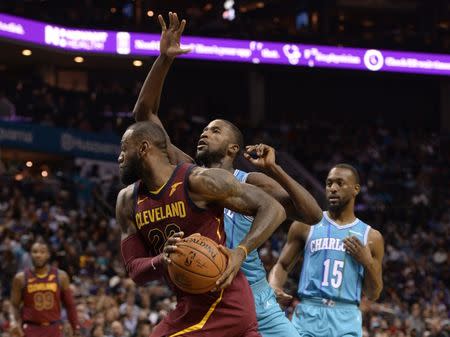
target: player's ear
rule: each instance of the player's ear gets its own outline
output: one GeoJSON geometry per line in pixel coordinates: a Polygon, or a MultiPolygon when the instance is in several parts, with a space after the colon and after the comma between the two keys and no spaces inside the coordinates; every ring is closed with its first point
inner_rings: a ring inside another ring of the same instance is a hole
{"type": "Polygon", "coordinates": [[[238,144],[230,144],[228,147],[229,154],[230,153],[234,155],[234,156],[238,154],[240,150],[240,148],[238,144]]]}
{"type": "Polygon", "coordinates": [[[146,155],[150,149],[151,146],[149,142],[145,140],[140,144],[139,149],[139,156],[142,157],[146,155]]]}
{"type": "Polygon", "coordinates": [[[354,187],[354,191],[353,196],[356,197],[360,192],[361,188],[359,184],[355,184],[354,187]]]}

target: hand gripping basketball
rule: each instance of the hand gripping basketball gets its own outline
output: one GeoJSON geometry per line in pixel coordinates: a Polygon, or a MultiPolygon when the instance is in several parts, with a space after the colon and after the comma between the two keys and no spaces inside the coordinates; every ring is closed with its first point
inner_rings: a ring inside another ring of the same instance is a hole
{"type": "Polygon", "coordinates": [[[171,244],[167,245],[166,252],[170,251],[167,266],[168,273],[173,284],[178,288],[186,293],[197,294],[205,293],[216,287],[216,281],[223,275],[227,265],[227,256],[219,249],[219,245],[213,240],[197,233],[183,239],[178,239],[171,240],[171,244]],[[171,247],[173,243],[175,247],[171,247]]]}
{"type": "Polygon", "coordinates": [[[177,250],[177,243],[181,242],[182,239],[184,235],[184,232],[177,232],[167,239],[167,240],[164,246],[163,253],[163,260],[165,265],[167,266],[172,262],[170,258],[170,254],[176,252],[177,250]]]}

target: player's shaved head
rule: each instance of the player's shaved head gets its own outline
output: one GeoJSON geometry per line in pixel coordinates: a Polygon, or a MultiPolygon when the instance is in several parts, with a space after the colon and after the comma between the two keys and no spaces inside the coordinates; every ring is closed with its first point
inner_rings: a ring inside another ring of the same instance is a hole
{"type": "Polygon", "coordinates": [[[242,133],[238,127],[231,122],[227,120],[221,119],[217,119],[220,121],[224,122],[227,126],[231,132],[232,136],[232,137],[231,141],[239,146],[240,151],[242,151],[244,147],[244,138],[242,133]]]}
{"type": "Polygon", "coordinates": [[[337,168],[344,169],[351,171],[351,172],[356,184],[360,184],[360,177],[358,172],[356,168],[353,166],[349,164],[345,163],[340,163],[334,166],[333,167],[333,168],[337,168]]]}
{"type": "Polygon", "coordinates": [[[155,146],[161,150],[165,151],[167,148],[167,144],[165,135],[163,129],[157,124],[153,122],[149,121],[145,121],[141,122],[138,122],[131,125],[127,130],[132,131],[129,137],[130,140],[135,142],[135,144],[139,144],[143,141],[147,141],[155,146]]]}

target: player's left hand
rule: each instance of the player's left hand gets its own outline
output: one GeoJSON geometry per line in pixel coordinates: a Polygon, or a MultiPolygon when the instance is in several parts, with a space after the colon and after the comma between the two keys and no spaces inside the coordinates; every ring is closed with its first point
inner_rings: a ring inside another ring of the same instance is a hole
{"type": "Polygon", "coordinates": [[[185,49],[181,48],[180,43],[180,39],[183,32],[186,24],[186,20],[182,20],[181,24],[176,13],[169,12],[169,26],[168,29],[162,15],[158,15],[158,19],[162,30],[160,42],[160,54],[166,56],[170,58],[174,58],[179,55],[185,54],[190,52],[190,49],[185,49]]]}
{"type": "Polygon", "coordinates": [[[266,170],[268,170],[275,166],[275,149],[269,145],[263,144],[254,145],[246,146],[245,151],[243,154],[245,158],[257,167],[266,170]]]}
{"type": "Polygon", "coordinates": [[[216,282],[216,287],[210,291],[215,291],[224,289],[230,285],[234,279],[236,275],[240,269],[245,259],[245,254],[242,249],[237,249],[231,250],[219,244],[219,250],[225,255],[226,255],[228,260],[226,269],[221,276],[216,282]]]}
{"type": "Polygon", "coordinates": [[[349,254],[358,262],[364,266],[366,266],[372,263],[373,258],[368,243],[365,247],[362,243],[356,236],[351,236],[344,239],[344,247],[349,254]]]}

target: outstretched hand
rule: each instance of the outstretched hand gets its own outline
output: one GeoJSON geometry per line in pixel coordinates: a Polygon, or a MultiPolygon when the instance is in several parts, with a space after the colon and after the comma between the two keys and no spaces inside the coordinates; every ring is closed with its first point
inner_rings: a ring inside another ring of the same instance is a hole
{"type": "Polygon", "coordinates": [[[169,12],[169,27],[167,28],[166,24],[162,15],[158,15],[158,19],[162,30],[160,42],[160,54],[165,55],[170,58],[174,58],[179,55],[185,54],[191,51],[189,48],[185,49],[181,48],[180,43],[180,39],[185,27],[186,23],[184,19],[180,22],[176,13],[169,12]]]}

